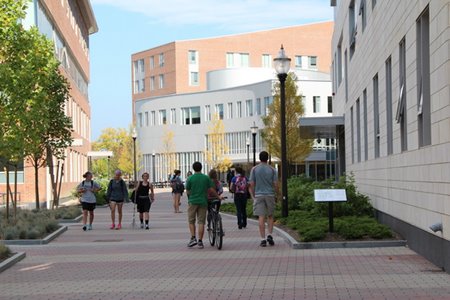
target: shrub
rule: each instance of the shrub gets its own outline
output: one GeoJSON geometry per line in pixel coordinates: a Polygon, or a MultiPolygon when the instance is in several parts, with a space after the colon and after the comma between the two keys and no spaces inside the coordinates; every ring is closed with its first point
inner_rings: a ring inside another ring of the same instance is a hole
{"type": "Polygon", "coordinates": [[[54,214],[56,219],[74,219],[79,216],[80,216],[82,212],[80,207],[78,206],[68,206],[64,207],[59,207],[58,209],[54,210],[54,214]]]}
{"type": "Polygon", "coordinates": [[[8,258],[11,254],[11,252],[9,248],[4,245],[0,243],[0,260],[2,260],[8,258]]]}

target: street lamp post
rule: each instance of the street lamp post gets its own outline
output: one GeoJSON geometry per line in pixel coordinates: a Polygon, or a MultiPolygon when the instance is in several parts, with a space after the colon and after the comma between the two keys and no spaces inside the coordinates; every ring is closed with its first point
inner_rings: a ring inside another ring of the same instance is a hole
{"type": "Polygon", "coordinates": [[[282,44],[278,56],[274,60],[274,64],[277,75],[280,82],[280,112],[281,134],[281,170],[282,192],[282,217],[288,217],[288,202],[287,179],[287,159],[286,136],[286,120],[285,113],[286,115],[285,83],[290,66],[291,59],[287,57],[284,50],[283,46],[282,44]]]}
{"type": "Polygon", "coordinates": [[[110,157],[108,154],[107,161],[107,174],[106,178],[109,179],[110,177],[110,157]]]}
{"type": "Polygon", "coordinates": [[[247,162],[248,166],[250,162],[250,154],[249,150],[250,146],[250,141],[248,137],[246,142],[247,150],[247,162]]]}
{"type": "Polygon", "coordinates": [[[133,142],[133,148],[134,158],[133,162],[134,170],[134,186],[136,186],[137,180],[137,174],[136,157],[136,143],[137,135],[136,128],[133,128],[132,136],[133,142]]]}
{"type": "Polygon", "coordinates": [[[156,176],[155,171],[155,155],[156,155],[153,151],[152,156],[152,175],[153,183],[155,183],[156,182],[155,177],[156,176]]]}
{"type": "Polygon", "coordinates": [[[254,121],[252,128],[251,126],[251,130],[253,141],[253,166],[257,165],[256,164],[256,136],[258,129],[255,122],[254,121]]]}

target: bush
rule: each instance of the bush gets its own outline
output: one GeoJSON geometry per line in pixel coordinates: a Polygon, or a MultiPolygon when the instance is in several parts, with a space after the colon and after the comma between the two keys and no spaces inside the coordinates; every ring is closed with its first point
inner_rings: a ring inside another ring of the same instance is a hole
{"type": "Polygon", "coordinates": [[[0,212],[0,239],[8,240],[25,239],[39,239],[44,237],[48,234],[55,231],[59,226],[56,217],[60,212],[42,209],[43,210],[26,210],[18,209],[16,218],[10,217],[9,223],[6,219],[6,212],[4,211],[0,212]]]}
{"type": "Polygon", "coordinates": [[[0,261],[7,258],[11,255],[11,252],[9,248],[4,245],[0,243],[0,261]]]}
{"type": "Polygon", "coordinates": [[[55,218],[58,219],[74,219],[82,214],[81,208],[78,206],[67,206],[65,207],[60,207],[54,210],[55,218]]]}

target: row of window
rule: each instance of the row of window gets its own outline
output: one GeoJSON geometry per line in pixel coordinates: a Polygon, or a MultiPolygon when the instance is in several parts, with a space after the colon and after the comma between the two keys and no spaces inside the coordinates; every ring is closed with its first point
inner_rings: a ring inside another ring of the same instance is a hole
{"type": "MultiPolygon", "coordinates": [[[[139,79],[135,79],[134,82],[133,93],[136,94],[145,92],[145,82],[146,82],[145,78],[141,78],[139,79]]],[[[165,86],[165,75],[163,74],[159,74],[158,77],[158,89],[163,89],[165,86]]],[[[149,77],[150,89],[152,91],[156,89],[156,77],[154,76],[149,77]]]]}
{"type": "MultiPolygon", "coordinates": [[[[422,13],[416,21],[417,39],[416,43],[417,51],[416,65],[417,71],[417,118],[419,147],[423,147],[431,144],[431,127],[430,60],[429,21],[429,11],[427,7],[422,13]]],[[[356,139],[356,156],[357,162],[361,162],[362,158],[361,131],[361,118],[362,116],[364,143],[364,160],[368,160],[368,134],[367,89],[364,89],[362,99],[362,115],[360,99],[356,100],[355,107],[350,107],[351,145],[352,148],[351,153],[352,164],[355,162],[354,140],[356,139]],[[355,118],[354,114],[356,114],[356,137],[355,136],[355,118]]],[[[400,149],[402,152],[408,150],[408,136],[406,78],[406,39],[404,36],[399,43],[399,96],[395,113],[395,121],[400,125],[400,149]]],[[[386,151],[387,155],[393,154],[393,126],[394,117],[392,93],[392,60],[390,55],[385,62],[386,110],[386,131],[387,147],[386,151]]],[[[373,91],[374,137],[374,158],[380,157],[380,131],[379,86],[378,73],[372,78],[373,91]]]]}

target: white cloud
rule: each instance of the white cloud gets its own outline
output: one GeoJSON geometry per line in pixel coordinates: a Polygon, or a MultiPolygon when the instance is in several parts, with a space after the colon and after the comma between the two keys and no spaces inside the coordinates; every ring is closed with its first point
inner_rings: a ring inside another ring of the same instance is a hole
{"type": "Polygon", "coordinates": [[[93,5],[109,5],[117,7],[124,10],[140,13],[148,17],[151,23],[159,24],[170,27],[176,27],[189,25],[204,26],[212,26],[236,32],[241,31],[262,29],[281,26],[305,23],[320,20],[331,20],[333,12],[329,0],[207,0],[92,0],[93,5]]]}

